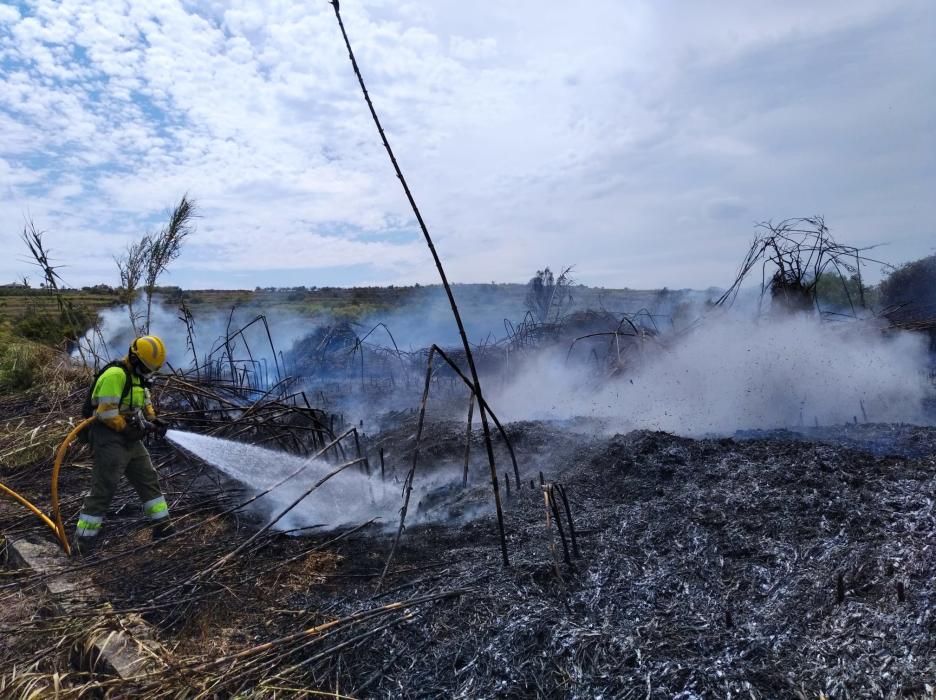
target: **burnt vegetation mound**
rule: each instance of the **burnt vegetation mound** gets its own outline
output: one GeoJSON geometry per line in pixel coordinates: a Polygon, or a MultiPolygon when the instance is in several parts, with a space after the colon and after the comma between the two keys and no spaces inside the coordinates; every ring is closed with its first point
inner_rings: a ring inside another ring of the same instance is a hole
{"type": "MultiPolygon", "coordinates": [[[[349,524],[289,533],[267,531],[221,566],[217,564],[256,534],[259,522],[241,511],[217,517],[246,495],[201,461],[164,444],[152,448],[178,526],[191,531],[150,547],[133,492],[124,484],[109,514],[102,554],[79,565],[102,598],[81,616],[41,613],[40,581],[28,572],[7,572],[0,586],[0,626],[17,645],[0,646],[2,667],[33,668],[37,684],[56,671],[65,690],[122,696],[287,697],[315,689],[352,697],[705,697],[739,693],[753,697],[924,697],[936,671],[932,578],[936,567],[936,428],[866,424],[812,430],[739,433],[735,438],[688,439],[648,430],[607,437],[583,420],[572,422],[524,422],[505,425],[521,467],[519,489],[502,441],[496,438],[511,565],[502,568],[481,435],[472,433],[468,487],[462,487],[465,427],[456,421],[432,421],[425,427],[415,480],[443,484],[430,503],[413,503],[400,545],[379,589],[397,522],[349,524]],[[106,633],[133,611],[153,625],[167,653],[163,670],[128,681],[69,666],[70,641],[98,628],[106,633]],[[544,502],[544,485],[561,484],[568,496],[572,523],[560,505],[561,536],[544,502]]],[[[412,458],[415,417],[409,414],[367,438],[363,450],[386,458],[385,479],[373,472],[374,487],[400,491],[412,458]]],[[[86,456],[78,456],[62,481],[68,513],[77,509],[91,474],[86,456]]],[[[39,466],[15,471],[16,485],[40,503],[48,472],[39,466]]],[[[36,536],[31,519],[3,509],[7,536],[36,536]]]]}

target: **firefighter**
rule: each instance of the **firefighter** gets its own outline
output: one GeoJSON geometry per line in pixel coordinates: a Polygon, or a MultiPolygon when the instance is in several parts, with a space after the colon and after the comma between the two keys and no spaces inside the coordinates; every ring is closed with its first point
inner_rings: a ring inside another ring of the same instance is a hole
{"type": "Polygon", "coordinates": [[[106,512],[117,489],[121,476],[125,475],[141,499],[144,514],[152,524],[152,538],[161,539],[174,532],[169,516],[168,505],[159,486],[157,474],[142,440],[149,432],[164,437],[167,425],[157,418],[151,401],[148,380],[164,364],[166,357],[165,346],[160,338],[149,335],[134,339],[125,358],[108,366],[98,375],[86,405],[86,412],[96,418],[89,428],[89,440],[93,455],[93,467],[90,493],[86,496],[77,523],[75,546],[79,554],[87,554],[95,549],[106,512]]]}

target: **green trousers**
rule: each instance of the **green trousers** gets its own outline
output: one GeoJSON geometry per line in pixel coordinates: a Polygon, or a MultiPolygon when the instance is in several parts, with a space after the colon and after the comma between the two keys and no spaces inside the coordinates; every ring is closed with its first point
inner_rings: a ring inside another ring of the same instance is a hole
{"type": "MultiPolygon", "coordinates": [[[[117,490],[121,478],[124,474],[144,504],[144,510],[157,499],[164,503],[156,471],[146,449],[141,440],[128,440],[122,435],[99,423],[94,423],[91,427],[90,441],[93,453],[93,467],[91,489],[83,504],[82,514],[100,517],[104,516],[117,490]]],[[[152,518],[154,514],[147,511],[146,515],[152,518]]]]}

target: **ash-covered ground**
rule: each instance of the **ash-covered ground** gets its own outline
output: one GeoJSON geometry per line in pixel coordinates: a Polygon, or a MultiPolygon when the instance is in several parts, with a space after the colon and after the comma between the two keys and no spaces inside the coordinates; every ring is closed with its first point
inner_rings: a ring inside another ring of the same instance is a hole
{"type": "MultiPolygon", "coordinates": [[[[464,427],[448,422],[427,424],[416,480],[449,471],[454,485],[420,509],[436,508],[434,524],[420,524],[415,503],[388,579],[374,592],[392,537],[372,526],[302,558],[337,534],[320,532],[303,538],[275,535],[249,554],[249,571],[229,571],[214,599],[188,603],[183,621],[162,611],[148,615],[180,649],[208,653],[223,638],[227,654],[278,635],[387,603],[458,589],[462,595],[413,608],[413,618],[366,637],[320,663],[314,675],[322,688],[338,688],[354,697],[731,697],[924,697],[936,676],[936,618],[932,580],[936,569],[936,429],[893,425],[863,425],[696,440],[646,430],[609,437],[588,436],[587,424],[519,423],[508,426],[523,470],[522,488],[503,495],[511,567],[503,568],[479,435],[474,436],[470,489],[462,492],[458,459],[463,450],[464,427]],[[539,472],[567,489],[581,554],[568,567],[555,529],[548,529],[539,472]],[[224,616],[208,614],[223,604],[224,616]],[[440,508],[451,520],[438,522],[440,508]]],[[[174,562],[168,579],[151,580],[152,557],[123,563],[120,577],[101,571],[95,578],[115,601],[137,604],[199,570],[198,546],[236,545],[251,529],[227,524],[207,536],[165,544],[160,555],[174,562]]],[[[414,420],[376,437],[400,476],[410,462],[414,420]]],[[[499,444],[499,465],[510,465],[499,444]]]]}

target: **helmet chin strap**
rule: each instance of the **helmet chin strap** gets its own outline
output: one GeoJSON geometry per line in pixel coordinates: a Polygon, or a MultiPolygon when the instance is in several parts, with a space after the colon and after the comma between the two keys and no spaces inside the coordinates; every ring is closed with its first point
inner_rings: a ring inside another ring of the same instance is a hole
{"type": "Polygon", "coordinates": [[[136,354],[130,351],[129,356],[131,368],[136,375],[142,378],[146,378],[150,373],[148,369],[136,355],[136,354]]]}

